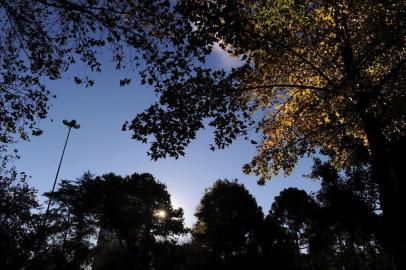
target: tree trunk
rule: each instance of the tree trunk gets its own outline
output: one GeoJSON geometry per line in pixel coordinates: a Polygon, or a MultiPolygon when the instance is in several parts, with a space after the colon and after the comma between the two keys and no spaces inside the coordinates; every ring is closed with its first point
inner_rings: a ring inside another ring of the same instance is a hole
{"type": "Polygon", "coordinates": [[[406,269],[406,207],[405,176],[406,165],[405,160],[406,151],[404,138],[399,139],[395,142],[388,142],[383,133],[383,129],[379,126],[378,122],[369,115],[363,114],[364,125],[370,148],[372,159],[372,166],[375,177],[379,187],[380,197],[380,201],[383,212],[383,234],[385,248],[392,256],[395,270],[399,270],[406,269]]]}

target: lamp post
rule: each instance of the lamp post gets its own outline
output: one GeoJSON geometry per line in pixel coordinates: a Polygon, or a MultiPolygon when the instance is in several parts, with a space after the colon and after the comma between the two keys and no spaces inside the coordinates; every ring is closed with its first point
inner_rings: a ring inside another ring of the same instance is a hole
{"type": "MultiPolygon", "coordinates": [[[[74,120],[69,121],[67,120],[63,120],[63,123],[68,129],[67,137],[66,138],[62,153],[58,167],[51,192],[52,193],[53,193],[56,185],[59,173],[64,155],[67,144],[70,134],[72,128],[77,129],[81,128],[80,127],[80,125],[74,120]]],[[[51,202],[51,196],[48,201],[48,203],[46,211],[44,217],[44,226],[45,226],[47,219],[48,214],[51,202]]]]}

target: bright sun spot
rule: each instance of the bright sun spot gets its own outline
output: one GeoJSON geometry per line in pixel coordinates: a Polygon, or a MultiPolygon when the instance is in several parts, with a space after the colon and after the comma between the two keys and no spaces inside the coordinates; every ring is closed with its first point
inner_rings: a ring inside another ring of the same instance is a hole
{"type": "Polygon", "coordinates": [[[156,216],[157,217],[161,219],[165,218],[167,214],[165,210],[157,210],[155,214],[156,216]]]}

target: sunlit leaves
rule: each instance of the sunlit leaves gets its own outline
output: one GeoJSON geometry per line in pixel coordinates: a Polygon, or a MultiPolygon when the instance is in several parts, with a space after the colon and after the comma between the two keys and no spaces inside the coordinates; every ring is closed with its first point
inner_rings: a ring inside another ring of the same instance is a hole
{"type": "Polygon", "coordinates": [[[401,1],[384,2],[366,1],[292,1],[288,0],[266,1],[186,1],[180,1],[180,9],[194,24],[193,33],[200,36],[199,43],[192,44],[204,49],[218,41],[228,51],[244,60],[245,64],[226,75],[211,78],[205,73],[192,72],[185,77],[178,78],[177,82],[166,82],[162,84],[163,98],[170,92],[174,103],[162,98],[160,106],[151,111],[148,118],[142,113],[135,118],[134,132],[145,142],[148,135],[153,135],[158,139],[152,143],[152,155],[159,153],[158,157],[166,157],[165,153],[177,157],[194,136],[207,118],[215,129],[215,143],[220,149],[233,141],[235,135],[247,136],[248,130],[254,129],[262,135],[263,139],[257,146],[258,151],[251,162],[244,166],[244,171],[258,174],[262,183],[281,171],[289,174],[300,158],[318,151],[331,156],[335,166],[346,166],[350,149],[347,143],[351,141],[369,147],[366,131],[365,115],[372,119],[388,142],[405,135],[405,109],[400,104],[405,102],[405,8],[401,1]],[[176,123],[193,136],[184,137],[176,128],[171,132],[176,123]],[[173,142],[181,146],[178,152],[166,143],[173,142]],[[173,112],[186,112],[182,117],[174,117],[173,112]],[[163,140],[155,135],[165,133],[165,143],[160,144],[163,140]],[[173,121],[169,126],[163,120],[167,117],[173,121]],[[193,115],[189,126],[187,118],[186,114],[193,115]],[[154,130],[154,124],[159,126],[159,132],[154,130]],[[228,104],[226,109],[219,104],[228,104]]]}

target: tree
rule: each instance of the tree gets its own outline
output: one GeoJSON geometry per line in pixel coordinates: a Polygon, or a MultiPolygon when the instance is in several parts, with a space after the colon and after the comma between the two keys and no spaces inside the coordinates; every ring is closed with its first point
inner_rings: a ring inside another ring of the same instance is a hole
{"type": "Polygon", "coordinates": [[[192,35],[200,41],[192,44],[198,48],[211,48],[216,41],[231,54],[241,59],[241,66],[228,73],[223,70],[213,70],[195,63],[189,67],[189,75],[181,76],[165,82],[157,89],[161,100],[134,118],[127,128],[134,132],[133,138],[145,142],[152,137],[150,152],[153,159],[169,156],[177,157],[184,154],[184,149],[196,136],[196,132],[204,126],[205,121],[215,129],[214,145],[223,149],[239,136],[245,136],[254,128],[263,135],[258,147],[258,152],[251,162],[243,167],[245,172],[258,174],[262,183],[282,170],[289,174],[301,156],[314,154],[318,150],[331,156],[336,167],[345,167],[354,144],[364,145],[369,151],[374,177],[378,181],[379,193],[384,216],[386,246],[391,251],[398,269],[406,268],[406,263],[402,254],[406,254],[406,196],[405,173],[402,167],[402,155],[406,147],[405,92],[405,57],[406,9],[403,1],[305,1],[297,0],[259,1],[185,1],[178,1],[178,10],[191,21],[194,27],[192,35]]]}
{"type": "Polygon", "coordinates": [[[94,244],[100,228],[100,222],[94,210],[95,198],[90,195],[86,184],[94,180],[95,176],[88,172],[74,181],[66,180],[62,180],[58,188],[54,193],[44,193],[51,202],[51,206],[49,213],[39,229],[40,236],[39,243],[39,249],[26,268],[32,270],[41,269],[81,269],[85,268],[91,264],[94,254],[94,244]]]}
{"type": "Polygon", "coordinates": [[[321,270],[335,265],[353,269],[384,269],[389,268],[391,264],[383,247],[382,216],[378,214],[380,210],[376,184],[371,178],[371,170],[369,165],[361,162],[354,164],[344,170],[338,170],[328,161],[322,162],[316,158],[314,167],[310,177],[321,180],[321,188],[316,195],[317,202],[321,207],[313,231],[314,236],[311,240],[309,253],[314,265],[318,265],[321,270]]]}
{"type": "Polygon", "coordinates": [[[278,222],[282,226],[286,227],[291,238],[295,244],[298,269],[303,269],[301,256],[302,257],[303,250],[308,248],[309,230],[317,212],[318,211],[316,202],[305,191],[294,188],[289,188],[282,191],[275,199],[270,212],[270,216],[278,222]]]}
{"type": "Polygon", "coordinates": [[[210,252],[218,262],[214,266],[219,267],[219,264],[232,269],[246,269],[244,258],[249,264],[253,262],[258,253],[258,242],[259,230],[263,219],[263,215],[260,207],[258,207],[256,201],[244,186],[235,181],[219,180],[211,188],[206,191],[201,201],[195,214],[197,220],[192,232],[194,241],[210,252]]]}
{"type": "MultiPolygon", "coordinates": [[[[38,213],[39,205],[36,196],[36,190],[28,186],[25,174],[18,174],[14,168],[10,168],[8,160],[1,160],[0,163],[0,250],[0,268],[14,270],[20,269],[25,266],[35,248],[38,225],[40,221],[40,216],[38,213]]],[[[9,154],[7,158],[12,158],[9,154]]]]}
{"type": "MultiPolygon", "coordinates": [[[[91,78],[89,72],[100,72],[106,59],[102,59],[102,50],[108,54],[117,69],[136,70],[140,72],[141,82],[152,84],[157,78],[158,74],[163,75],[169,70],[175,71],[178,51],[174,47],[186,49],[184,40],[187,32],[191,30],[191,25],[185,21],[171,5],[170,0],[140,1],[133,1],[47,0],[25,0],[21,1],[0,1],[0,45],[2,49],[0,56],[0,143],[10,143],[16,133],[23,139],[28,139],[30,132],[34,135],[40,135],[41,131],[37,126],[37,120],[45,118],[49,107],[50,89],[47,88],[46,80],[57,80],[72,67],[81,67],[79,72],[73,70],[72,78],[76,83],[91,86],[95,83],[91,78]],[[160,65],[151,65],[154,60],[160,65]]],[[[199,54],[200,49],[184,54],[186,50],[181,50],[182,56],[187,57],[199,54]]],[[[121,86],[128,84],[132,79],[124,77],[120,82],[121,86]]]]}
{"type": "Polygon", "coordinates": [[[268,214],[265,218],[261,231],[261,237],[260,244],[262,251],[262,261],[263,265],[268,265],[272,266],[272,269],[280,270],[285,269],[297,269],[297,246],[295,242],[287,228],[282,225],[274,216],[268,214]]]}
{"type": "Polygon", "coordinates": [[[159,239],[170,240],[186,231],[183,225],[183,209],[174,209],[171,204],[170,197],[165,185],[157,181],[152,175],[145,173],[122,177],[112,173],[97,177],[87,173],[75,182],[63,181],[59,189],[53,193],[47,195],[52,199],[54,207],[51,212],[49,225],[51,232],[49,239],[48,250],[61,252],[64,258],[63,265],[57,265],[58,269],[62,267],[69,269],[82,269],[92,264],[92,269],[109,269],[114,265],[120,269],[131,269],[135,267],[142,269],[149,269],[153,249],[159,239]],[[97,246],[94,245],[97,238],[97,246]]]}

